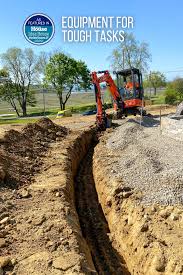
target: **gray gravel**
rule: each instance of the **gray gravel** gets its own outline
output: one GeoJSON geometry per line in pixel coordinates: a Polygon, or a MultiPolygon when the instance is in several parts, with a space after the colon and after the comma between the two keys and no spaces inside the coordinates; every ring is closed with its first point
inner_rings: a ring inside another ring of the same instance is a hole
{"type": "Polygon", "coordinates": [[[138,191],[142,191],[142,204],[149,205],[154,203],[165,205],[183,204],[183,142],[178,141],[166,136],[161,135],[157,120],[150,118],[146,118],[141,127],[136,120],[129,119],[124,121],[120,127],[116,128],[109,138],[106,145],[108,153],[114,156],[110,166],[114,176],[123,180],[126,186],[127,186],[138,191]]]}

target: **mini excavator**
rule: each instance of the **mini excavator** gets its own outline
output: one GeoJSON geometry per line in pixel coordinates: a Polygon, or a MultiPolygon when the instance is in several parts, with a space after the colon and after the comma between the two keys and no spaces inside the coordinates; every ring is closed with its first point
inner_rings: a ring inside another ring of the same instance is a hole
{"type": "Polygon", "coordinates": [[[97,125],[100,130],[104,130],[109,127],[110,122],[109,115],[106,114],[104,107],[102,103],[101,90],[100,83],[105,82],[108,87],[110,92],[113,99],[113,103],[114,109],[113,118],[117,119],[128,116],[130,114],[136,115],[137,114],[145,115],[144,104],[143,96],[144,96],[143,86],[142,79],[142,74],[138,69],[133,68],[117,71],[113,72],[116,76],[116,83],[112,78],[109,71],[103,71],[93,72],[91,76],[92,76],[92,82],[94,85],[95,94],[96,98],[97,111],[96,120],[97,125]]]}

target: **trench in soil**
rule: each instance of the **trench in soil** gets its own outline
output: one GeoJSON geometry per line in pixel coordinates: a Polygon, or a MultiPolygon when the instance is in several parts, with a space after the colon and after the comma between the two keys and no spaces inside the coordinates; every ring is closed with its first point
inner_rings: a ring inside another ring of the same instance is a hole
{"type": "Polygon", "coordinates": [[[89,248],[93,261],[95,267],[98,274],[106,274],[104,275],[113,274],[130,274],[126,268],[124,260],[113,247],[109,237],[110,230],[107,222],[104,215],[103,211],[99,202],[92,171],[92,161],[95,144],[92,144],[89,149],[79,166],[75,180],[75,191],[76,207],[79,218],[81,228],[83,236],[85,239],[89,248]]]}

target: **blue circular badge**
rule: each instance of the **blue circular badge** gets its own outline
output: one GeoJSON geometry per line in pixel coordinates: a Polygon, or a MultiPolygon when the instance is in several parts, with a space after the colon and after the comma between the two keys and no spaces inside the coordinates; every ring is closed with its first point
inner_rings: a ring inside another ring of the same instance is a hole
{"type": "Polygon", "coordinates": [[[23,26],[23,30],[25,38],[31,43],[35,45],[43,45],[49,42],[52,38],[54,36],[55,28],[54,24],[51,18],[44,14],[38,13],[37,13],[28,17],[25,21],[23,26]]]}

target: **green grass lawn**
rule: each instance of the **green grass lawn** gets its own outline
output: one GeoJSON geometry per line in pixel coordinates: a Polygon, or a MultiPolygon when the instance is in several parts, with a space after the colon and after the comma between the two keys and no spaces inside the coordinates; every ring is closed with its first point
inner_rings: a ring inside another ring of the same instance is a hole
{"type": "MultiPolygon", "coordinates": [[[[90,92],[86,93],[77,94],[73,93],[69,99],[66,107],[78,105],[93,104],[91,103],[95,104],[95,98],[94,93],[90,92]]],[[[60,110],[59,102],[58,98],[56,94],[52,92],[45,94],[45,101],[46,111],[55,110],[57,111],[60,110]]],[[[37,102],[36,107],[32,107],[28,106],[27,111],[28,109],[28,113],[39,112],[43,111],[44,110],[43,97],[42,93],[36,93],[36,100],[37,102]]],[[[8,103],[4,102],[0,102],[0,114],[5,114],[14,113],[14,111],[10,105],[8,103]]]]}
{"type": "Polygon", "coordinates": [[[165,104],[165,95],[159,95],[154,97],[150,100],[152,100],[152,104],[155,105],[159,105],[157,104],[161,105],[159,104],[165,104]]]}
{"type": "Polygon", "coordinates": [[[157,89],[157,93],[156,95],[152,95],[154,94],[152,93],[151,97],[150,94],[146,92],[146,89],[145,92],[145,96],[147,99],[151,99],[152,103],[152,105],[158,105],[165,104],[165,90],[163,89],[157,89]]]}
{"type": "MultiPolygon", "coordinates": [[[[5,124],[16,124],[32,122],[36,121],[38,116],[43,116],[44,114],[43,94],[40,92],[36,92],[36,100],[37,102],[36,107],[32,107],[28,106],[27,112],[29,117],[25,118],[17,118],[16,114],[9,104],[5,102],[0,102],[0,114],[14,114],[11,117],[7,116],[0,117],[0,125],[5,124]]],[[[87,110],[94,109],[96,105],[95,100],[95,96],[94,92],[91,91],[83,93],[74,93],[73,92],[66,105],[66,109],[71,109],[73,113],[81,113],[87,110]]],[[[52,92],[45,93],[45,115],[51,117],[56,117],[56,115],[60,110],[59,101],[56,93],[52,92]]],[[[164,91],[159,91],[156,96],[151,96],[152,104],[164,104],[165,100],[164,91]]],[[[104,94],[103,99],[104,102],[111,102],[111,98],[109,93],[107,90],[104,94]]]]}
{"type": "MultiPolygon", "coordinates": [[[[95,95],[93,91],[87,91],[89,92],[81,93],[72,93],[66,105],[66,108],[72,109],[73,112],[80,113],[90,109],[95,108],[96,105],[95,100],[95,95]]],[[[56,93],[52,92],[49,92],[45,93],[45,115],[49,116],[52,115],[56,115],[58,111],[60,111],[59,101],[57,96],[56,93]]],[[[20,123],[21,119],[17,119],[17,118],[16,114],[12,107],[6,102],[0,102],[0,115],[5,114],[14,114],[14,117],[0,117],[0,124],[9,123],[14,123],[15,120],[20,123]]],[[[37,106],[33,107],[28,106],[27,111],[28,116],[39,116],[44,115],[44,113],[43,94],[39,91],[37,91],[35,95],[36,99],[36,105],[37,106]]],[[[110,97],[108,92],[106,92],[104,96],[104,102],[110,101],[110,97]]],[[[28,119],[25,120],[28,121],[28,119]]]]}
{"type": "MultiPolygon", "coordinates": [[[[0,115],[4,114],[2,115],[4,116],[0,116],[0,125],[5,124],[25,124],[30,122],[34,122],[38,120],[38,116],[43,116],[45,115],[49,117],[55,118],[57,114],[60,109],[59,102],[58,98],[56,94],[52,92],[53,93],[46,93],[45,96],[45,112],[44,114],[43,95],[40,93],[36,93],[36,100],[37,102],[36,107],[32,107],[28,106],[27,111],[28,117],[24,118],[18,118],[16,114],[10,105],[9,105],[5,102],[0,102],[0,115]],[[7,115],[12,113],[12,116],[7,115]]],[[[81,113],[87,110],[95,108],[96,104],[95,103],[95,96],[93,92],[88,92],[86,93],[73,93],[69,99],[66,108],[72,109],[73,114],[74,113],[81,113]]]]}
{"type": "Polygon", "coordinates": [[[16,118],[14,119],[0,119],[0,125],[11,124],[24,124],[36,122],[38,119],[39,118],[29,118],[25,119],[21,118],[17,119],[16,118]]]}

